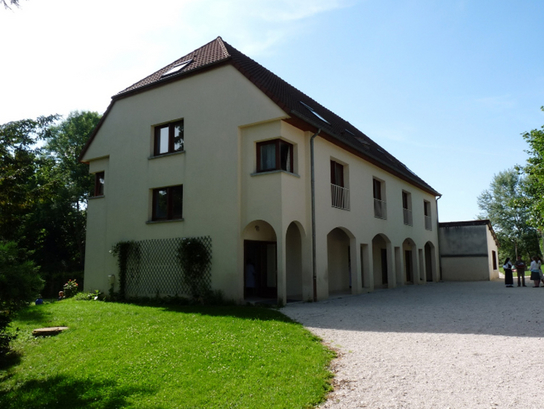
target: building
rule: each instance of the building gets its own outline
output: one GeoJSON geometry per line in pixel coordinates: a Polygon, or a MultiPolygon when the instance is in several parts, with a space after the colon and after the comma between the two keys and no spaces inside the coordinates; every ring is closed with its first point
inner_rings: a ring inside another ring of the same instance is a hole
{"type": "MultiPolygon", "coordinates": [[[[338,293],[358,293],[412,283],[417,284],[439,280],[437,200],[439,193],[358,129],[240,52],[219,37],[113,96],[111,103],[81,154],[81,160],[88,164],[97,181],[94,197],[89,200],[85,272],[85,289],[107,291],[110,285],[108,276],[117,274],[117,265],[109,250],[119,241],[160,242],[183,237],[208,237],[212,250],[211,285],[227,298],[241,301],[250,296],[276,298],[281,305],[289,300],[321,300],[338,293]],[[255,288],[250,288],[252,279],[246,277],[250,261],[255,271],[255,288]]],[[[180,294],[167,286],[155,284],[132,272],[140,281],[133,295],[180,294]]],[[[141,259],[176,274],[174,250],[159,257],[148,252],[141,259]]],[[[160,268],[151,275],[162,275],[160,268]]]]}
{"type": "Polygon", "coordinates": [[[441,259],[442,277],[443,281],[487,281],[499,278],[498,241],[489,220],[475,220],[473,221],[466,221],[439,223],[440,255],[441,259]]]}

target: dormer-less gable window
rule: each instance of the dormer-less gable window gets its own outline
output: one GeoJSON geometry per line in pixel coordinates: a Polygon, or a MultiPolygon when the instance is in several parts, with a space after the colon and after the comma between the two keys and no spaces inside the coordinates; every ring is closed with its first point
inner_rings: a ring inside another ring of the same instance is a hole
{"type": "Polygon", "coordinates": [[[154,134],[154,156],[183,151],[184,151],[184,121],[180,120],[172,123],[158,126],[155,127],[154,134]]]}
{"type": "Polygon", "coordinates": [[[95,173],[95,179],[94,183],[93,196],[96,197],[104,196],[105,175],[104,171],[100,172],[95,173]]]}
{"type": "Polygon", "coordinates": [[[257,172],[264,172],[278,170],[283,170],[289,172],[293,172],[293,145],[280,139],[257,143],[257,172]]]}

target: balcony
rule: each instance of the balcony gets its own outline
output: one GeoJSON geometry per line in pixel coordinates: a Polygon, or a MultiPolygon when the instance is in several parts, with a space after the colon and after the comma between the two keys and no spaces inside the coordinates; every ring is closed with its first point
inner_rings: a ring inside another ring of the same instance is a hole
{"type": "Polygon", "coordinates": [[[379,199],[374,199],[374,214],[376,218],[384,219],[384,221],[387,217],[386,208],[386,202],[379,199]]]}
{"type": "Polygon", "coordinates": [[[404,224],[407,225],[411,226],[413,225],[412,212],[411,210],[404,208],[403,210],[403,214],[404,224]]]}
{"type": "Polygon", "coordinates": [[[349,189],[335,184],[331,184],[332,207],[344,210],[350,210],[349,189]]]}

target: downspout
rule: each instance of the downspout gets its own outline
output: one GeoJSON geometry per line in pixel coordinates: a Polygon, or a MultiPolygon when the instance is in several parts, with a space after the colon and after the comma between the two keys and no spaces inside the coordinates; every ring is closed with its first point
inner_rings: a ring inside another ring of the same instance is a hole
{"type": "Polygon", "coordinates": [[[439,281],[443,281],[442,274],[441,251],[440,234],[439,225],[438,204],[438,200],[441,199],[442,195],[441,195],[435,198],[436,202],[437,224],[437,230],[438,250],[438,254],[439,274],[439,281]]]}
{"type": "Polygon", "coordinates": [[[312,266],[313,288],[313,301],[316,302],[317,300],[317,291],[316,260],[316,228],[315,205],[315,170],[314,147],[314,140],[318,135],[321,131],[321,128],[318,128],[315,134],[311,137],[310,142],[311,166],[311,219],[312,227],[312,266]]]}

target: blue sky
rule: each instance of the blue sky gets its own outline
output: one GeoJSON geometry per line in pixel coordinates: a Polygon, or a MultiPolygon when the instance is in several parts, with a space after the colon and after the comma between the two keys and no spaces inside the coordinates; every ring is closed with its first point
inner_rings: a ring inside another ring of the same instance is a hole
{"type": "Polygon", "coordinates": [[[2,40],[2,61],[0,65],[1,123],[56,113],[65,115],[74,110],[105,111],[112,95],[218,36],[353,124],[400,160],[442,194],[439,204],[439,221],[473,220],[478,214],[477,196],[488,187],[494,175],[525,162],[527,145],[520,134],[544,125],[544,53],[544,0],[394,0],[164,0],[157,2],[134,0],[101,0],[85,1],[63,0],[22,0],[20,9],[0,10],[0,33],[2,40]]]}

